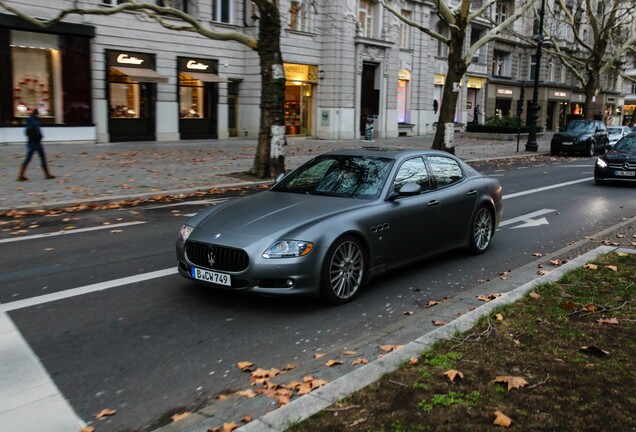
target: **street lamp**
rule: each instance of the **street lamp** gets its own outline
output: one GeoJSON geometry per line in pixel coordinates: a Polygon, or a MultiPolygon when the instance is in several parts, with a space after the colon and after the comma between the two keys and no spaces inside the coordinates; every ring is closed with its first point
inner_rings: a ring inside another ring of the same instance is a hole
{"type": "Polygon", "coordinates": [[[537,133],[537,121],[539,117],[539,112],[541,108],[538,103],[539,91],[539,77],[542,49],[542,44],[544,40],[543,32],[543,28],[545,8],[545,0],[542,0],[539,16],[539,27],[538,34],[534,37],[537,42],[537,46],[535,72],[534,81],[533,98],[529,108],[530,119],[528,141],[524,150],[534,152],[538,152],[537,133]]]}

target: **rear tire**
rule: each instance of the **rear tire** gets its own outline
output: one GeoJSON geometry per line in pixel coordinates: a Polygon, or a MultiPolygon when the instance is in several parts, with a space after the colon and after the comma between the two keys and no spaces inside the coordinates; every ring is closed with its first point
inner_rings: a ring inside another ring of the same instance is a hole
{"type": "Polygon", "coordinates": [[[349,302],[357,295],[364,285],[366,281],[366,256],[365,251],[361,243],[354,236],[344,236],[334,242],[327,253],[324,262],[322,271],[321,292],[321,296],[324,301],[334,304],[343,304],[349,302]]]}
{"type": "Polygon", "coordinates": [[[471,223],[470,227],[469,250],[475,254],[482,254],[487,250],[491,243],[494,232],[494,218],[492,213],[486,206],[482,206],[477,211],[471,223]]]}

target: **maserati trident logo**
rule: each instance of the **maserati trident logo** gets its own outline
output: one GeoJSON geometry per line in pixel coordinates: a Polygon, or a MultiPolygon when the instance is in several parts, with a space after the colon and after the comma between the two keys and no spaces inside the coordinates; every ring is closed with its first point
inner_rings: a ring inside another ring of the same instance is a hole
{"type": "Polygon", "coordinates": [[[211,249],[208,254],[207,259],[208,257],[208,262],[210,265],[210,267],[214,267],[216,260],[215,252],[214,249],[211,249]]]}

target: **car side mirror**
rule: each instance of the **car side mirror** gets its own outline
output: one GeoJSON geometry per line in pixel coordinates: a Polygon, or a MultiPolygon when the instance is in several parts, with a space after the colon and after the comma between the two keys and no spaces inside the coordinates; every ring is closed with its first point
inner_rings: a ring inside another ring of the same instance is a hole
{"type": "Polygon", "coordinates": [[[388,199],[392,200],[399,197],[408,196],[413,196],[421,194],[421,186],[416,183],[410,182],[405,184],[396,192],[391,193],[388,199]]]}

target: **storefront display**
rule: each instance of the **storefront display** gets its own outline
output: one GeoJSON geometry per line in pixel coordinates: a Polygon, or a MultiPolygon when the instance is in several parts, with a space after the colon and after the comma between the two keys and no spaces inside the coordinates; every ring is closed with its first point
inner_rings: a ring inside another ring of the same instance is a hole
{"type": "Polygon", "coordinates": [[[314,86],[318,81],[318,66],[285,63],[284,66],[286,79],[285,100],[284,112],[285,116],[285,131],[286,135],[312,135],[313,102],[313,90],[314,86]]]}
{"type": "Polygon", "coordinates": [[[179,85],[179,131],[182,139],[192,139],[217,138],[218,98],[218,85],[227,81],[217,75],[217,60],[180,57],[178,61],[179,85]]]}
{"type": "Polygon", "coordinates": [[[109,135],[111,141],[122,141],[155,140],[155,108],[156,83],[165,83],[169,78],[154,71],[154,54],[136,53],[110,50],[106,52],[108,69],[109,135]]]}

